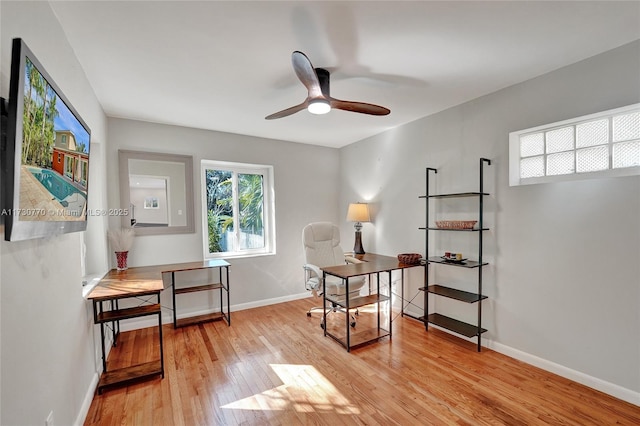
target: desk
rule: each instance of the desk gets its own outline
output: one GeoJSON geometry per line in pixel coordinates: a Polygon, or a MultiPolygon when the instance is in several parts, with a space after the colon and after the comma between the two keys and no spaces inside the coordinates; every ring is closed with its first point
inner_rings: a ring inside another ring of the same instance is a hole
{"type": "Polygon", "coordinates": [[[392,317],[391,305],[392,283],[392,271],[413,267],[422,265],[399,263],[398,258],[368,253],[354,256],[363,263],[348,264],[321,268],[323,272],[324,335],[332,338],[344,346],[348,352],[352,348],[376,341],[387,336],[392,337],[392,329],[391,325],[392,317]],[[349,310],[372,304],[377,304],[377,328],[370,330],[358,330],[356,337],[352,343],[349,316],[349,310]],[[328,331],[326,324],[327,301],[341,307],[346,310],[346,332],[344,340],[328,331]],[[364,296],[349,297],[349,279],[357,276],[377,274],[377,288],[375,293],[364,296]],[[345,294],[338,297],[327,295],[324,283],[327,275],[338,277],[345,281],[345,294]],[[388,300],[388,330],[381,323],[381,316],[380,304],[388,300]],[[380,273],[388,273],[388,296],[380,294],[380,273]]]}
{"type": "MultiPolygon", "coordinates": [[[[87,295],[87,299],[93,301],[94,323],[100,325],[103,371],[98,384],[98,394],[106,387],[161,375],[164,379],[164,362],[160,294],[165,288],[163,273],[171,273],[171,283],[168,285],[174,287],[174,301],[175,299],[175,273],[188,270],[226,267],[227,271],[226,279],[227,301],[227,313],[224,315],[221,296],[221,317],[230,322],[228,287],[228,268],[229,264],[221,260],[204,261],[139,267],[133,267],[123,271],[113,270],[109,271],[87,295]],[[105,347],[105,324],[111,322],[113,334],[113,345],[116,346],[120,330],[119,321],[139,317],[153,315],[158,315],[159,352],[160,359],[111,371],[107,370],[105,347]],[[120,299],[133,298],[141,298],[149,296],[139,306],[120,309],[118,305],[120,299]],[[109,302],[109,309],[105,310],[105,302],[109,302]],[[156,304],[150,300],[155,297],[156,304]]],[[[208,284],[206,289],[221,288],[214,284],[208,284]]],[[[175,304],[174,306],[174,325],[175,323],[175,304]]],[[[199,291],[205,288],[199,286],[199,291]]]]}
{"type": "Polygon", "coordinates": [[[166,270],[163,272],[169,272],[171,277],[171,281],[173,304],[173,318],[174,328],[186,326],[209,321],[224,320],[230,325],[230,306],[229,283],[229,263],[222,259],[213,259],[202,262],[197,262],[172,265],[171,270],[166,270]],[[198,292],[214,291],[219,289],[220,312],[211,313],[189,317],[177,318],[178,306],[176,295],[198,292]],[[218,269],[218,276],[215,282],[198,285],[177,286],[175,273],[199,269],[218,269]],[[224,299],[223,291],[226,292],[226,300],[227,312],[224,311],[224,299]]]}

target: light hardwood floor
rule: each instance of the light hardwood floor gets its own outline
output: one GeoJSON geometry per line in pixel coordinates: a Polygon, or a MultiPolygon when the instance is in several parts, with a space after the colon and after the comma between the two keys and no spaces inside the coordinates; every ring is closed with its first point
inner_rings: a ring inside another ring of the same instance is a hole
{"type": "MultiPolygon", "coordinates": [[[[411,319],[396,317],[393,323],[393,337],[348,352],[332,339],[323,336],[317,312],[309,319],[304,312],[315,302],[311,298],[232,313],[231,328],[223,322],[206,323],[174,330],[172,326],[164,326],[165,377],[107,390],[95,396],[86,419],[85,425],[355,425],[496,425],[585,425],[640,424],[640,407],[633,405],[487,349],[477,354],[474,345],[432,328],[426,333],[423,324],[411,319]]],[[[124,333],[110,355],[109,366],[114,368],[151,360],[157,355],[157,330],[150,328],[124,333]]],[[[357,327],[363,327],[369,316],[363,311],[357,327]]],[[[333,315],[336,326],[345,324],[338,314],[333,315]]]]}

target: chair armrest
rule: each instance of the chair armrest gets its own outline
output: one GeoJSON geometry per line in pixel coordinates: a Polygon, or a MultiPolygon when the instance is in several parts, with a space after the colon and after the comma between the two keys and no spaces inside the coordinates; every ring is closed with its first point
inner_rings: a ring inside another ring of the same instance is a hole
{"type": "Polygon", "coordinates": [[[303,266],[304,270],[309,272],[321,279],[323,275],[322,272],[318,266],[311,264],[304,264],[303,266]]]}
{"type": "Polygon", "coordinates": [[[323,276],[321,271],[319,267],[315,265],[311,264],[304,264],[303,268],[305,272],[305,286],[307,290],[311,291],[316,298],[322,294],[322,282],[323,276]]]}
{"type": "Polygon", "coordinates": [[[351,256],[345,256],[345,261],[348,263],[354,264],[359,263],[363,263],[363,261],[351,256]]]}

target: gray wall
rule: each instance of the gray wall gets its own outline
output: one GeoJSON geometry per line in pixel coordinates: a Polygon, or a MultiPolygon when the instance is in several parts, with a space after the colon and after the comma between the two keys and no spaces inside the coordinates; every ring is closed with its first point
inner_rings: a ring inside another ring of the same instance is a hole
{"type": "MultiPolygon", "coordinates": [[[[349,202],[370,200],[374,206],[373,223],[365,224],[363,237],[368,250],[390,255],[405,252],[424,252],[424,233],[416,228],[424,226],[425,202],[416,198],[425,192],[425,167],[438,168],[432,192],[476,191],[478,187],[479,156],[490,158],[494,164],[486,169],[486,190],[490,192],[485,219],[492,230],[485,236],[484,257],[492,264],[484,270],[484,292],[490,297],[484,304],[483,325],[490,331],[484,335],[493,348],[640,404],[640,176],[511,187],[508,183],[508,132],[640,102],[640,41],[628,45],[425,118],[341,149],[341,211],[345,211],[349,202]]],[[[434,233],[431,247],[475,255],[477,240],[467,234],[434,233]]],[[[441,201],[432,205],[438,218],[455,218],[456,214],[476,216],[477,205],[466,201],[441,201]]],[[[435,265],[430,276],[463,288],[476,279],[475,274],[435,265]]],[[[440,299],[435,302],[439,312],[473,322],[476,307],[440,299]]],[[[353,232],[349,224],[343,224],[343,232],[353,232]]]]}
{"type": "MultiPolygon", "coordinates": [[[[194,261],[203,259],[200,163],[202,159],[272,165],[274,169],[277,254],[267,256],[231,259],[231,308],[240,309],[309,295],[303,287],[301,237],[302,228],[308,223],[317,220],[338,221],[336,214],[339,184],[339,151],[334,149],[225,133],[121,119],[110,118],[108,122],[109,140],[107,174],[118,177],[118,149],[163,152],[193,156],[194,201],[196,233],[164,236],[137,236],[129,255],[129,264],[133,266],[194,261]]],[[[196,294],[181,297],[181,314],[209,309],[211,301],[196,294]]],[[[120,205],[118,182],[110,179],[109,208],[127,207],[120,205]]],[[[171,295],[166,292],[162,296],[164,305],[171,306],[171,295]]],[[[120,226],[119,218],[112,218],[110,224],[112,228],[120,226]]],[[[182,274],[184,280],[198,279],[182,274]]],[[[166,311],[165,320],[169,320],[171,312],[166,311]]]]}
{"type": "MultiPolygon", "coordinates": [[[[106,268],[105,220],[101,217],[89,216],[88,232],[20,242],[0,242],[0,385],[1,425],[42,425],[51,411],[56,425],[68,425],[82,421],[91,401],[97,378],[91,305],[83,299],[81,283],[82,246],[85,240],[88,248],[86,272],[104,272],[106,268]]],[[[0,3],[0,74],[0,95],[8,97],[12,37],[22,37],[92,130],[91,159],[89,182],[89,209],[105,207],[104,145],[106,141],[106,118],[55,16],[46,2],[4,2],[0,3]]]]}

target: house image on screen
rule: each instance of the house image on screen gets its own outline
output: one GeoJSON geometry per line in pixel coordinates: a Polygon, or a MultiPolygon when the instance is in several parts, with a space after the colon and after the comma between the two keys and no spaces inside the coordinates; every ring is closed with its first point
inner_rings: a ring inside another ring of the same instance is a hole
{"type": "Polygon", "coordinates": [[[87,185],[88,167],[88,154],[77,150],[76,138],[72,132],[68,130],[56,130],[56,134],[52,152],[52,168],[61,175],[66,177],[84,190],[86,190],[87,185]]]}

